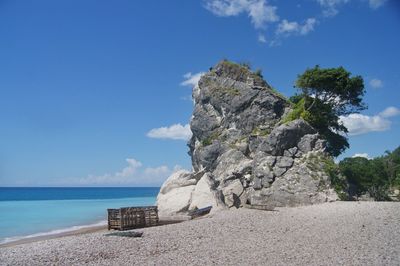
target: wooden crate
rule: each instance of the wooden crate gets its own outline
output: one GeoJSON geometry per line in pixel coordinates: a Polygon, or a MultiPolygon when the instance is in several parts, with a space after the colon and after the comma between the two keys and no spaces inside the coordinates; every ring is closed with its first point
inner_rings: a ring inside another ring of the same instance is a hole
{"type": "Polygon", "coordinates": [[[158,225],[159,222],[157,206],[148,206],[146,207],[129,207],[117,209],[108,209],[108,230],[113,229],[121,230],[125,230],[158,225]]]}

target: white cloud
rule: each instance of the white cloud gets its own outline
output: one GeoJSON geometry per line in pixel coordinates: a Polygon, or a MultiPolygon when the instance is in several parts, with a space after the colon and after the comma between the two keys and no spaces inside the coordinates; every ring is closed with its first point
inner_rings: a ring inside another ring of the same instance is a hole
{"type": "Polygon", "coordinates": [[[345,117],[340,117],[340,119],[347,128],[349,132],[349,135],[357,135],[364,134],[369,132],[378,131],[385,131],[389,129],[391,122],[384,118],[377,115],[375,116],[370,116],[359,114],[351,114],[345,117]]]}
{"type": "Polygon", "coordinates": [[[279,35],[286,35],[286,36],[294,34],[301,35],[306,35],[310,32],[314,30],[314,26],[316,25],[317,21],[315,18],[308,18],[302,25],[297,22],[289,22],[289,21],[285,19],[281,21],[278,26],[276,32],[279,35]]]}
{"type": "Polygon", "coordinates": [[[308,18],[305,23],[305,24],[301,26],[300,30],[300,34],[303,35],[305,35],[314,30],[314,26],[316,25],[318,21],[314,18],[308,18]]]}
{"type": "Polygon", "coordinates": [[[275,22],[279,20],[279,18],[277,14],[276,13],[277,7],[267,5],[265,0],[260,0],[258,1],[248,1],[249,3],[248,11],[255,28],[264,28],[267,22],[275,22]]]}
{"type": "Polygon", "coordinates": [[[347,116],[341,116],[340,119],[342,123],[346,126],[349,131],[348,135],[358,135],[365,134],[370,132],[385,131],[390,129],[392,122],[387,118],[391,117],[396,116],[400,114],[400,110],[394,107],[389,107],[377,115],[371,116],[359,114],[351,114],[347,116]]]}
{"type": "Polygon", "coordinates": [[[353,155],[352,158],[360,157],[368,159],[371,159],[368,154],[369,153],[357,153],[353,155]]]}
{"type": "Polygon", "coordinates": [[[332,17],[338,14],[338,6],[348,3],[351,0],[316,0],[320,5],[323,9],[323,15],[326,17],[332,17]]]}
{"type": "Polygon", "coordinates": [[[147,134],[148,137],[153,138],[163,139],[184,140],[189,140],[192,135],[189,124],[183,125],[179,124],[175,124],[168,127],[163,127],[157,128],[150,130],[147,134]]]}
{"type": "Polygon", "coordinates": [[[370,8],[375,9],[376,9],[382,6],[387,0],[369,0],[369,4],[370,8]]]}
{"type": "Polygon", "coordinates": [[[190,71],[183,76],[185,80],[180,83],[181,86],[188,86],[193,87],[197,85],[201,77],[201,76],[205,74],[204,72],[201,72],[193,74],[190,71]]]}
{"type": "Polygon", "coordinates": [[[386,118],[393,117],[399,115],[400,115],[400,109],[399,109],[395,107],[388,107],[378,115],[381,115],[379,116],[386,118]]]}
{"type": "Polygon", "coordinates": [[[121,185],[128,186],[126,185],[135,186],[159,186],[174,172],[183,168],[176,166],[172,169],[164,165],[156,167],[143,167],[143,164],[135,159],[131,158],[126,159],[127,166],[120,170],[112,174],[96,175],[90,175],[86,177],[82,178],[70,178],[64,179],[62,184],[56,184],[59,185],[88,186],[106,186],[104,185],[115,186],[121,185]]]}
{"type": "Polygon", "coordinates": [[[264,34],[259,34],[258,37],[258,41],[262,43],[266,43],[266,41],[267,43],[266,38],[264,34]]]}
{"type": "MultiPolygon", "coordinates": [[[[332,17],[338,14],[339,10],[338,9],[339,6],[351,2],[351,0],[316,0],[323,9],[323,15],[326,17],[332,17]]],[[[384,5],[387,0],[359,0],[363,2],[368,2],[370,8],[372,9],[376,9],[384,5]]]]}
{"type": "MultiPolygon", "coordinates": [[[[267,43],[265,36],[266,26],[280,21],[280,18],[277,13],[278,6],[276,6],[269,3],[273,1],[263,0],[203,0],[205,3],[204,7],[215,15],[222,17],[227,17],[238,16],[242,14],[247,14],[255,28],[264,32],[258,35],[258,41],[262,43],[267,43]]],[[[303,25],[295,21],[291,22],[287,19],[283,19],[275,28],[275,38],[271,38],[268,42],[270,46],[276,46],[280,44],[282,39],[276,36],[302,35],[303,36],[314,30],[315,27],[318,22],[315,18],[308,18],[303,25]]],[[[382,6],[388,0],[312,0],[322,8],[322,13],[324,17],[333,17],[337,15],[340,7],[352,2],[362,2],[366,4],[368,3],[370,8],[376,9],[382,6]]],[[[302,6],[298,4],[293,4],[293,7],[299,8],[302,6]]]]}
{"type": "Polygon", "coordinates": [[[369,83],[370,86],[375,89],[381,88],[383,87],[383,83],[382,80],[378,79],[374,79],[376,78],[372,79],[369,83]]]}
{"type": "Polygon", "coordinates": [[[296,22],[289,22],[285,19],[278,25],[277,32],[278,33],[286,33],[297,32],[299,27],[299,24],[296,22]]]}
{"type": "Polygon", "coordinates": [[[265,27],[267,23],[271,22],[275,22],[280,19],[276,13],[277,7],[269,5],[266,0],[206,0],[206,4],[205,6],[209,11],[218,16],[224,17],[235,16],[239,15],[243,13],[247,13],[251,20],[255,28],[259,29],[265,27]]]}

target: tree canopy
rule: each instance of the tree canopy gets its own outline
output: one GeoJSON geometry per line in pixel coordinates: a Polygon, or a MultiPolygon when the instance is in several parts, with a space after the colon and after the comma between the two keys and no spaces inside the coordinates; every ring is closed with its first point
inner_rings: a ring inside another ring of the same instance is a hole
{"type": "Polygon", "coordinates": [[[349,146],[346,135],[348,131],[346,127],[340,122],[340,116],[358,112],[367,108],[362,99],[365,92],[363,78],[360,76],[351,77],[351,73],[344,69],[343,67],[323,69],[316,65],[314,68],[308,69],[302,74],[298,76],[295,87],[301,92],[290,99],[295,105],[294,110],[290,115],[292,119],[301,117],[311,124],[327,141],[327,149],[330,154],[334,156],[339,156],[349,146]]]}
{"type": "Polygon", "coordinates": [[[346,177],[348,183],[354,187],[356,196],[359,196],[367,192],[377,200],[387,200],[388,196],[389,190],[396,188],[400,188],[400,146],[392,152],[387,151],[385,155],[371,159],[360,157],[346,158],[339,163],[340,173],[346,177]]]}
{"type": "Polygon", "coordinates": [[[297,79],[295,87],[301,90],[303,95],[307,96],[311,103],[307,104],[308,111],[313,108],[318,99],[324,104],[331,106],[333,112],[337,115],[346,115],[352,113],[358,112],[366,108],[365,104],[362,102],[362,98],[365,93],[363,79],[361,76],[350,77],[351,73],[346,70],[342,67],[322,69],[318,65],[313,68],[308,69],[301,75],[297,79]]]}

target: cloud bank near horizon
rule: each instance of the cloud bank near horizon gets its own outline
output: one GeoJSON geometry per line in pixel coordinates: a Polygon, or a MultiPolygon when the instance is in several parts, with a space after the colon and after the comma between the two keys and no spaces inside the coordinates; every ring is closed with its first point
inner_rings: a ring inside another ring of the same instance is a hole
{"type": "Polygon", "coordinates": [[[80,178],[66,178],[53,185],[62,186],[142,186],[140,187],[147,186],[151,187],[154,186],[161,186],[164,181],[173,173],[184,169],[179,165],[175,165],[172,169],[166,165],[162,165],[154,167],[146,167],[139,161],[133,158],[126,158],[126,166],[119,170],[113,173],[106,173],[102,175],[90,175],[80,178]]]}

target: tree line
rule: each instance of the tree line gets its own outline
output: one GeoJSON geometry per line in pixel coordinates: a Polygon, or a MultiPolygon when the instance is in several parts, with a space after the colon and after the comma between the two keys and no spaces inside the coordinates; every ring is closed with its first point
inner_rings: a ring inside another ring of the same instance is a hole
{"type": "Polygon", "coordinates": [[[386,151],[384,155],[371,159],[361,157],[347,158],[343,159],[339,164],[339,173],[346,179],[347,189],[350,195],[356,198],[367,193],[376,200],[390,200],[389,195],[396,189],[400,189],[400,147],[399,147],[392,151],[386,151]]]}

